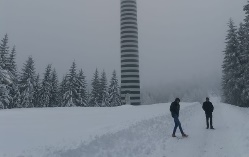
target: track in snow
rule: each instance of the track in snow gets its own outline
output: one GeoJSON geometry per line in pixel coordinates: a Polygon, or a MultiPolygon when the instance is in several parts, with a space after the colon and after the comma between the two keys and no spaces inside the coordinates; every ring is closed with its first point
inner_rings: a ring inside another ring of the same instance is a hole
{"type": "MultiPolygon", "coordinates": [[[[205,129],[205,116],[200,103],[193,104],[195,105],[187,107],[180,111],[180,118],[183,128],[188,135],[189,133],[189,138],[179,139],[171,137],[173,126],[173,120],[171,115],[166,115],[147,120],[142,121],[126,129],[117,132],[104,135],[99,137],[87,144],[82,144],[76,149],[56,151],[46,155],[49,157],[179,157],[236,157],[246,157],[249,153],[249,139],[248,130],[249,126],[247,121],[249,117],[248,112],[243,112],[243,109],[225,104],[219,103],[214,103],[215,111],[213,121],[216,130],[205,129]]],[[[180,136],[179,129],[176,134],[180,136]]]]}

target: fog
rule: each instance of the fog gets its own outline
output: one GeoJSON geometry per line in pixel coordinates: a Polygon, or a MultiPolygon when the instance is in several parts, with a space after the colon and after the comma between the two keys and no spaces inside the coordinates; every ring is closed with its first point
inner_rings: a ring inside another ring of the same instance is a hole
{"type": "MultiPolygon", "coordinates": [[[[114,68],[120,74],[120,0],[0,0],[0,36],[2,39],[7,32],[9,36],[9,41],[11,46],[16,45],[17,51],[17,62],[19,69],[30,55],[35,61],[37,71],[42,75],[47,64],[52,64],[56,69],[60,77],[66,73],[74,60],[77,62],[78,69],[82,68],[88,80],[91,80],[93,72],[97,68],[101,71],[104,69],[110,75],[114,68]]],[[[208,86],[216,86],[220,80],[221,74],[221,68],[225,39],[227,28],[227,23],[230,17],[234,20],[237,25],[243,20],[244,16],[243,7],[247,1],[245,0],[157,0],[137,0],[138,4],[139,49],[140,59],[141,88],[144,89],[161,87],[162,89],[170,84],[193,84],[197,81],[208,86]]]]}

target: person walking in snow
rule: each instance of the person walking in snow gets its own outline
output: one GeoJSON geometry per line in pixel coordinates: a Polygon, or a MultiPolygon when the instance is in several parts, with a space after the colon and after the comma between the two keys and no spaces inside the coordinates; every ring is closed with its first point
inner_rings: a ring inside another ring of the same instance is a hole
{"type": "Polygon", "coordinates": [[[188,137],[188,135],[186,135],[183,131],[183,130],[181,126],[181,122],[180,124],[179,117],[180,106],[179,102],[180,104],[180,99],[178,98],[176,98],[174,102],[171,103],[170,109],[172,117],[174,118],[175,126],[173,130],[173,132],[172,137],[176,137],[175,132],[176,134],[176,130],[179,126],[180,131],[182,135],[182,137],[188,137]]]}
{"type": "Polygon", "coordinates": [[[209,129],[209,118],[210,120],[210,129],[215,129],[213,128],[212,119],[212,113],[214,109],[213,104],[210,102],[208,97],[207,97],[205,102],[204,102],[202,107],[205,112],[206,116],[206,122],[207,128],[205,129],[209,129]]]}

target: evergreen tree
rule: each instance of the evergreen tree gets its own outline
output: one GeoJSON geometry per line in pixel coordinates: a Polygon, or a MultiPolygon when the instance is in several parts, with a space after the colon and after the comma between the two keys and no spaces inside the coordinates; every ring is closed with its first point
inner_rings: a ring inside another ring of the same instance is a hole
{"type": "Polygon", "coordinates": [[[75,61],[74,61],[69,71],[69,74],[66,76],[65,81],[65,91],[63,95],[63,100],[64,106],[69,107],[76,106],[76,100],[79,96],[78,92],[77,91],[77,86],[76,88],[77,82],[76,84],[77,80],[76,65],[75,61]]]}
{"type": "Polygon", "coordinates": [[[235,27],[233,22],[231,18],[228,24],[229,27],[228,34],[226,38],[226,42],[225,55],[222,67],[223,67],[223,80],[222,84],[223,90],[224,93],[223,93],[225,100],[225,102],[234,104],[238,104],[240,95],[239,90],[240,90],[238,86],[237,85],[237,81],[238,77],[237,70],[239,68],[240,62],[238,56],[238,43],[236,31],[236,27],[235,27]]]}
{"type": "Polygon", "coordinates": [[[246,99],[244,99],[244,93],[246,86],[245,87],[246,80],[244,80],[244,76],[246,69],[246,64],[247,60],[246,53],[246,44],[247,42],[245,38],[245,27],[243,23],[240,23],[240,26],[238,32],[237,31],[238,37],[238,44],[239,42],[238,49],[238,57],[240,64],[240,65],[237,69],[237,74],[238,78],[236,84],[236,85],[239,89],[240,96],[239,94],[238,99],[240,99],[240,104],[238,105],[242,106],[246,103],[246,99]]]}
{"type": "Polygon", "coordinates": [[[34,104],[34,107],[43,107],[41,99],[41,95],[40,91],[41,93],[41,87],[42,89],[40,81],[40,75],[39,74],[35,77],[34,84],[34,102],[33,100],[34,104]]]}
{"type": "Polygon", "coordinates": [[[247,67],[243,76],[244,87],[242,93],[242,102],[243,102],[242,106],[245,107],[249,107],[249,63],[247,63],[246,66],[247,67]]]}
{"type": "Polygon", "coordinates": [[[110,83],[109,90],[108,88],[109,96],[109,102],[110,106],[120,106],[121,104],[121,98],[119,85],[115,70],[114,69],[110,83]]]}
{"type": "MultiPolygon", "coordinates": [[[[14,100],[16,100],[17,99],[18,91],[16,74],[16,70],[12,68],[11,70],[8,66],[10,62],[9,61],[8,55],[9,51],[8,42],[8,35],[6,34],[4,38],[1,40],[0,47],[0,87],[1,85],[0,92],[0,103],[3,109],[4,108],[11,108],[15,107],[14,100]]],[[[15,49],[11,50],[14,51],[15,51],[15,49]]],[[[14,56],[13,59],[12,61],[14,61],[14,56]]]]}
{"type": "Polygon", "coordinates": [[[19,86],[17,79],[13,81],[11,85],[9,85],[10,89],[9,94],[11,98],[10,101],[11,99],[10,104],[10,108],[18,108],[22,107],[20,105],[21,101],[21,97],[20,93],[19,86]]]}
{"type": "Polygon", "coordinates": [[[55,68],[52,73],[51,80],[51,96],[50,103],[52,107],[57,107],[59,104],[59,89],[58,82],[58,78],[55,68]]]}
{"type": "Polygon", "coordinates": [[[25,63],[23,68],[22,71],[20,79],[20,83],[21,101],[21,106],[25,108],[29,108],[34,107],[34,102],[33,104],[34,96],[34,91],[35,73],[34,62],[32,57],[29,57],[26,63],[25,63]]]}
{"type": "Polygon", "coordinates": [[[6,68],[12,75],[14,79],[13,78],[13,82],[10,86],[10,95],[12,99],[11,100],[11,105],[10,103],[11,108],[21,107],[20,106],[20,94],[18,81],[17,66],[15,61],[16,51],[15,45],[12,50],[8,59],[8,64],[7,62],[6,68]]]}
{"type": "Polygon", "coordinates": [[[102,107],[109,106],[109,96],[108,91],[107,80],[105,71],[103,71],[101,75],[100,84],[100,95],[99,100],[101,103],[101,105],[102,107]]]}
{"type": "Polygon", "coordinates": [[[79,74],[77,76],[76,88],[77,88],[78,97],[76,98],[77,106],[87,107],[88,106],[88,102],[87,98],[88,100],[87,91],[87,85],[85,77],[82,68],[79,72],[79,74]]]}
{"type": "Polygon", "coordinates": [[[40,92],[41,96],[40,94],[41,98],[41,103],[43,107],[51,107],[50,101],[51,95],[51,74],[52,68],[51,70],[51,65],[48,65],[46,68],[44,75],[44,77],[42,83],[41,94],[40,92]]]}
{"type": "Polygon", "coordinates": [[[11,52],[7,61],[8,61],[6,65],[6,69],[12,73],[16,78],[17,74],[17,66],[15,60],[16,53],[16,49],[15,46],[14,46],[11,51],[11,52]]]}
{"type": "Polygon", "coordinates": [[[11,98],[9,94],[10,90],[8,85],[1,83],[0,84],[0,109],[3,109],[10,108],[10,103],[12,98],[11,98]]]}
{"type": "Polygon", "coordinates": [[[67,79],[66,81],[66,76],[63,76],[62,82],[60,83],[59,90],[59,107],[65,107],[64,102],[64,95],[66,92],[66,85],[67,79]]]}
{"type": "Polygon", "coordinates": [[[246,48],[246,42],[247,42],[245,38],[246,34],[245,33],[245,28],[243,23],[240,23],[239,28],[237,34],[238,38],[237,36],[238,40],[238,57],[241,64],[243,64],[247,61],[245,60],[246,58],[246,52],[245,54],[246,48]]]}
{"type": "Polygon", "coordinates": [[[6,66],[8,62],[8,55],[9,51],[8,40],[8,36],[7,33],[1,41],[0,48],[0,66],[4,69],[6,69],[6,66]]]}
{"type": "Polygon", "coordinates": [[[101,103],[99,98],[100,96],[100,83],[98,70],[96,68],[96,70],[93,77],[91,85],[92,85],[92,89],[90,99],[90,104],[88,105],[96,107],[100,106],[101,103]]]}
{"type": "Polygon", "coordinates": [[[244,70],[243,73],[243,75],[241,81],[244,84],[242,92],[242,98],[243,106],[249,106],[249,2],[248,0],[248,4],[244,6],[243,10],[244,10],[246,15],[244,21],[244,25],[243,29],[244,33],[244,45],[243,53],[242,68],[240,69],[244,70]]]}

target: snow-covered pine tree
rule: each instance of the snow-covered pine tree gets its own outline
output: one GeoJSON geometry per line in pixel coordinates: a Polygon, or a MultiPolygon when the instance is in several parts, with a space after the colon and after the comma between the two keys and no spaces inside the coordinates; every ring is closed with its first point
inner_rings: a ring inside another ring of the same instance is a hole
{"type": "Polygon", "coordinates": [[[247,57],[246,50],[246,45],[247,41],[245,39],[245,27],[243,23],[240,23],[240,25],[237,33],[238,39],[238,58],[240,62],[240,66],[237,70],[238,78],[236,81],[236,85],[238,86],[240,91],[239,90],[240,96],[238,96],[240,100],[240,106],[244,106],[242,105],[246,103],[246,100],[244,96],[243,97],[244,93],[242,92],[244,92],[246,87],[245,84],[246,81],[244,79],[246,68],[247,57]]]}
{"type": "Polygon", "coordinates": [[[77,80],[76,85],[78,96],[76,99],[77,106],[86,107],[88,106],[88,102],[87,98],[88,100],[87,91],[87,85],[85,77],[82,68],[79,72],[79,74],[77,76],[77,80]]]}
{"type": "Polygon", "coordinates": [[[50,103],[51,107],[58,107],[59,103],[59,89],[58,82],[58,78],[55,68],[52,72],[51,81],[51,94],[50,103]]]}
{"type": "Polygon", "coordinates": [[[39,74],[35,77],[34,86],[34,102],[33,100],[34,104],[34,107],[43,107],[41,100],[41,94],[40,94],[42,86],[41,88],[40,77],[40,75],[39,74]]]}
{"type": "Polygon", "coordinates": [[[19,89],[19,85],[17,81],[15,83],[14,81],[12,85],[11,83],[9,94],[11,98],[10,104],[10,108],[21,108],[20,104],[21,102],[21,97],[19,89]]]}
{"type": "Polygon", "coordinates": [[[100,93],[99,102],[101,102],[101,107],[104,107],[109,106],[109,98],[108,87],[106,74],[104,70],[103,71],[101,75],[100,82],[100,93]]]}
{"type": "Polygon", "coordinates": [[[224,52],[225,54],[222,67],[223,69],[222,88],[223,86],[223,95],[226,103],[236,104],[237,106],[239,99],[239,90],[237,86],[235,86],[236,80],[239,79],[235,77],[237,77],[236,71],[238,68],[240,63],[239,63],[237,55],[238,53],[238,43],[236,31],[237,31],[235,25],[234,27],[234,22],[230,18],[228,25],[229,28],[228,33],[226,39],[226,47],[224,52]]]}
{"type": "Polygon", "coordinates": [[[4,84],[0,83],[0,109],[10,108],[9,105],[10,107],[11,96],[10,98],[9,91],[10,91],[9,86],[4,84]]]}
{"type": "Polygon", "coordinates": [[[76,64],[75,61],[74,61],[69,71],[69,74],[66,76],[65,81],[65,91],[63,95],[63,103],[65,107],[69,107],[76,106],[76,98],[80,97],[79,96],[79,95],[77,92],[76,82],[77,82],[76,64]]]}
{"type": "Polygon", "coordinates": [[[242,58],[243,56],[242,64],[242,68],[244,71],[242,79],[243,84],[244,82],[244,87],[242,91],[242,98],[243,106],[249,106],[249,2],[248,0],[247,5],[244,6],[243,10],[244,10],[246,15],[244,21],[244,26],[243,28],[245,37],[244,35],[244,39],[245,41],[244,43],[244,47],[243,51],[244,51],[242,58]]]}
{"type": "Polygon", "coordinates": [[[119,85],[116,73],[116,72],[114,69],[112,76],[109,87],[108,91],[109,95],[109,102],[110,106],[120,106],[121,104],[121,98],[119,85]]]}
{"type": "Polygon", "coordinates": [[[243,102],[242,106],[245,107],[249,107],[249,63],[246,64],[246,69],[243,77],[244,83],[245,81],[244,87],[242,93],[242,102],[243,102]]]}
{"type": "Polygon", "coordinates": [[[35,72],[34,61],[32,57],[30,56],[24,65],[20,78],[20,83],[21,101],[21,106],[24,108],[30,108],[34,107],[34,102],[33,104],[34,96],[34,88],[35,76],[35,72]]]}
{"type": "Polygon", "coordinates": [[[44,107],[51,107],[50,101],[51,95],[51,74],[52,70],[51,68],[51,64],[49,64],[46,68],[44,75],[43,82],[42,80],[42,85],[40,94],[41,98],[41,105],[44,107]]]}
{"type": "Polygon", "coordinates": [[[98,69],[96,69],[96,70],[93,77],[91,85],[92,85],[92,89],[90,97],[90,103],[89,105],[93,107],[97,107],[100,106],[101,103],[99,98],[100,96],[100,83],[98,69]]]}
{"type": "MultiPolygon", "coordinates": [[[[12,108],[15,106],[14,101],[17,97],[16,95],[15,97],[15,92],[18,96],[17,82],[16,67],[10,68],[9,69],[10,61],[8,57],[9,53],[8,39],[8,35],[6,34],[4,38],[1,40],[0,47],[0,87],[1,85],[0,92],[0,101],[2,108],[12,108]]],[[[15,49],[13,47],[12,54],[15,53],[15,49]]],[[[16,58],[12,57],[12,61],[14,61],[14,59],[16,58]]]]}
{"type": "Polygon", "coordinates": [[[8,58],[7,61],[6,65],[6,69],[12,73],[16,78],[17,76],[17,67],[15,59],[16,53],[16,47],[14,46],[11,51],[11,53],[10,53],[8,58]]]}
{"type": "Polygon", "coordinates": [[[4,69],[6,69],[6,66],[8,62],[9,49],[8,42],[8,36],[7,33],[1,41],[0,46],[0,66],[4,69]]]}
{"type": "Polygon", "coordinates": [[[64,100],[64,95],[66,91],[66,85],[67,79],[66,81],[66,76],[63,76],[62,81],[60,84],[59,89],[59,107],[65,107],[64,100]]]}
{"type": "Polygon", "coordinates": [[[9,93],[12,99],[11,100],[10,104],[10,108],[13,108],[20,107],[20,94],[19,89],[18,78],[17,67],[15,59],[16,54],[16,50],[15,45],[12,49],[6,64],[6,70],[8,70],[13,76],[14,77],[13,82],[10,86],[10,93],[9,93]]]}

